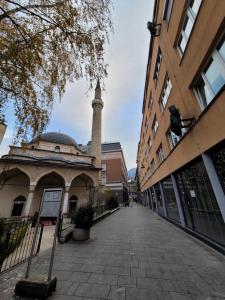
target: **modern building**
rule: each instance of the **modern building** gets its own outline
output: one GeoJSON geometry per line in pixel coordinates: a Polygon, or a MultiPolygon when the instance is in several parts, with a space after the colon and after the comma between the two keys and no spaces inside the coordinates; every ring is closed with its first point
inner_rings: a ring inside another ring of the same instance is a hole
{"type": "Polygon", "coordinates": [[[112,143],[103,143],[102,146],[102,183],[104,184],[105,190],[109,190],[114,192],[118,199],[120,203],[125,202],[128,196],[128,178],[127,169],[123,152],[120,142],[116,142],[112,143]]]}
{"type": "Polygon", "coordinates": [[[137,158],[138,185],[143,202],[160,215],[218,248],[224,251],[225,245],[225,104],[225,2],[218,0],[155,0],[153,19],[147,26],[151,33],[142,112],[143,116],[137,158]],[[181,127],[181,135],[177,136],[171,129],[171,124],[169,107],[173,105],[178,109],[182,119],[195,119],[187,122],[182,121],[181,125],[187,125],[186,129],[181,127]]]}
{"type": "MultiPolygon", "coordinates": [[[[87,152],[80,148],[74,139],[65,134],[56,132],[48,132],[36,137],[29,143],[21,147],[11,146],[8,155],[4,155],[0,160],[0,217],[19,216],[30,216],[39,210],[40,204],[44,190],[49,190],[48,196],[52,200],[48,202],[54,202],[54,190],[50,196],[51,189],[61,188],[63,191],[63,199],[62,212],[65,214],[71,213],[79,206],[91,201],[95,201],[99,191],[102,187],[101,176],[101,118],[103,103],[101,96],[101,89],[98,81],[95,91],[95,97],[92,103],[93,110],[92,137],[92,142],[87,152]]],[[[48,215],[44,217],[51,217],[51,208],[49,205],[48,215]]]]}
{"type": "MultiPolygon", "coordinates": [[[[111,191],[117,197],[119,202],[121,203],[127,199],[128,195],[128,174],[125,160],[122,147],[120,142],[110,142],[108,143],[102,143],[101,148],[101,181],[105,191],[111,191]]],[[[91,147],[91,141],[90,140],[87,145],[78,144],[83,151],[89,152],[91,147]]]]}

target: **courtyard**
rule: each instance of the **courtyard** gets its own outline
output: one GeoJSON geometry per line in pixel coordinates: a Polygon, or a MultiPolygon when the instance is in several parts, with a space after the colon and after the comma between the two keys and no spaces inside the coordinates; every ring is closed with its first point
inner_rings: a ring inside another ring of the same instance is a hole
{"type": "MultiPolygon", "coordinates": [[[[58,277],[57,292],[48,299],[56,300],[97,300],[101,299],[122,300],[177,299],[211,299],[216,300],[225,299],[225,257],[166,221],[151,211],[136,204],[131,207],[122,208],[93,227],[90,241],[78,243],[70,242],[63,244],[57,244],[53,275],[58,277]]],[[[26,262],[10,271],[2,274],[0,280],[0,292],[2,300],[16,299],[13,292],[17,280],[23,276],[26,265],[26,262]]],[[[31,272],[33,277],[47,274],[47,268],[49,261],[49,250],[43,250],[34,260],[31,272]]]]}

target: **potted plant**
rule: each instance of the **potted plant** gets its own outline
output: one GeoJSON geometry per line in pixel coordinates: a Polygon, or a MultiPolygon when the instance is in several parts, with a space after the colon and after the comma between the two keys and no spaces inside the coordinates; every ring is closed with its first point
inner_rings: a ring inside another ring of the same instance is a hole
{"type": "Polygon", "coordinates": [[[74,216],[73,218],[72,216],[73,223],[75,224],[72,237],[74,239],[72,240],[79,241],[88,240],[90,237],[90,228],[92,227],[93,223],[94,211],[92,207],[93,206],[87,205],[85,206],[79,207],[74,216]]]}

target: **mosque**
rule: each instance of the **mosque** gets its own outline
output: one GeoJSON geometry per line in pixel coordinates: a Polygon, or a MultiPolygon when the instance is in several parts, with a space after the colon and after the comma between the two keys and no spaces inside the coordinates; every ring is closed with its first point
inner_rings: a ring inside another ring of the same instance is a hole
{"type": "Polygon", "coordinates": [[[95,91],[95,97],[92,103],[93,113],[91,143],[89,147],[83,148],[77,144],[75,140],[66,134],[55,132],[48,132],[35,137],[23,147],[11,146],[8,154],[3,156],[0,160],[0,217],[19,216],[32,216],[39,208],[44,189],[59,188],[63,188],[63,199],[62,212],[66,214],[70,213],[80,206],[90,201],[95,201],[97,195],[102,186],[101,179],[101,123],[103,104],[101,97],[101,88],[98,80],[95,91]]]}

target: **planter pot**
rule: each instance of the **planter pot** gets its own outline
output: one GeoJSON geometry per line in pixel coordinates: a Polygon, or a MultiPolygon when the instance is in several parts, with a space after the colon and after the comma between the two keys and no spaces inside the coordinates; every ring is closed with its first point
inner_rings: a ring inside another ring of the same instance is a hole
{"type": "Polygon", "coordinates": [[[88,240],[90,237],[90,228],[89,230],[81,228],[74,228],[72,236],[72,239],[76,241],[81,241],[88,240]]]}

